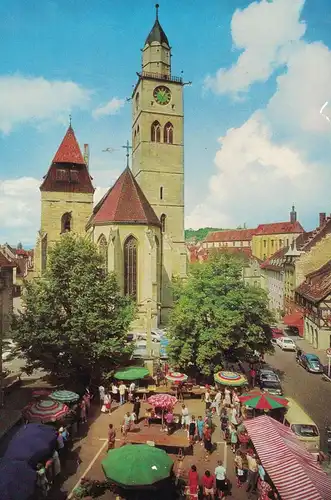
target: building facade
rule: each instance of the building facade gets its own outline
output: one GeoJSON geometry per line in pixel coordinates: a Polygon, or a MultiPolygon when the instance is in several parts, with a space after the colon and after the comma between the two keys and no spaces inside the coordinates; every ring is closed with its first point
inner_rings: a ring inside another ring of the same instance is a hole
{"type": "Polygon", "coordinates": [[[268,224],[260,224],[257,228],[256,232],[253,236],[252,241],[252,251],[253,255],[263,261],[264,261],[274,254],[283,247],[289,247],[292,243],[300,234],[304,233],[304,230],[301,225],[297,220],[297,214],[293,206],[290,215],[290,222],[280,222],[268,224]]]}
{"type": "Polygon", "coordinates": [[[205,239],[202,244],[204,248],[208,249],[213,248],[251,248],[253,235],[254,235],[257,229],[238,229],[234,230],[229,230],[210,232],[205,239]]]}
{"type": "Polygon", "coordinates": [[[284,316],[284,285],[285,277],[284,268],[285,256],[288,250],[288,247],[283,247],[266,260],[265,262],[261,263],[262,277],[262,286],[268,294],[269,300],[269,309],[274,313],[275,317],[279,320],[284,316]]]}
{"type": "Polygon", "coordinates": [[[0,338],[7,337],[10,327],[11,320],[11,316],[13,312],[13,285],[14,273],[16,269],[16,265],[12,262],[0,251],[0,338]]]}

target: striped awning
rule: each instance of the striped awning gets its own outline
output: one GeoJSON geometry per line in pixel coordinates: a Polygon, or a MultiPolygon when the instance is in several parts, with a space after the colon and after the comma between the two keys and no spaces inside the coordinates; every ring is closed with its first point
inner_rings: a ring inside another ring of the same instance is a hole
{"type": "Polygon", "coordinates": [[[275,486],[282,500],[331,500],[331,480],[316,461],[312,454],[307,451],[302,444],[296,437],[294,433],[282,424],[268,416],[261,416],[250,420],[246,420],[244,424],[253,443],[257,453],[265,469],[275,486]]]}

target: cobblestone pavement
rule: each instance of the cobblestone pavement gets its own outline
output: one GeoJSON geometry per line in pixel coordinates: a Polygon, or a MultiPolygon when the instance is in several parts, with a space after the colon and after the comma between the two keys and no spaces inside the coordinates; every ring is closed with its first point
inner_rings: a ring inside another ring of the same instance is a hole
{"type": "MultiPolygon", "coordinates": [[[[106,457],[106,444],[108,424],[113,423],[117,433],[117,441],[120,437],[120,428],[125,412],[132,410],[132,405],[128,403],[113,411],[111,415],[105,414],[99,414],[99,408],[95,408],[96,417],[90,425],[87,435],[75,444],[66,461],[66,473],[67,477],[64,481],[61,490],[69,495],[83,476],[96,480],[105,480],[101,467],[101,461],[106,457]]],[[[180,476],[186,479],[188,470],[192,464],[196,465],[200,476],[202,476],[205,470],[209,469],[213,472],[219,459],[223,460],[233,487],[231,499],[240,500],[246,499],[247,495],[244,489],[238,489],[236,485],[233,462],[233,454],[221,439],[217,416],[214,417],[215,429],[213,435],[213,442],[217,448],[206,462],[204,448],[198,442],[194,447],[193,455],[186,455],[183,461],[180,476]]],[[[188,399],[186,403],[191,415],[199,416],[204,414],[204,404],[198,399],[188,399]]],[[[161,432],[161,425],[153,424],[148,430],[152,440],[154,435],[161,432]]],[[[110,492],[102,496],[103,500],[116,498],[110,492]]],[[[175,470],[179,469],[176,455],[171,455],[175,462],[175,470]]],[[[141,420],[139,426],[145,434],[146,430],[141,420]]],[[[141,412],[142,416],[147,405],[143,402],[141,412]]],[[[175,413],[180,413],[180,405],[176,404],[175,413]]],[[[54,499],[59,498],[59,492],[55,492],[54,499]]],[[[183,433],[186,431],[176,431],[176,433],[183,433]]]]}

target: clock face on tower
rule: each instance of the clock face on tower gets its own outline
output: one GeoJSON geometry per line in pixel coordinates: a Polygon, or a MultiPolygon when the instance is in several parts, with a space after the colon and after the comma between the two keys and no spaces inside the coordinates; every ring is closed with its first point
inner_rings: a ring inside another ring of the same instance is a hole
{"type": "Polygon", "coordinates": [[[161,105],[166,105],[170,102],[171,98],[171,92],[169,88],[165,86],[159,86],[154,89],[153,95],[156,102],[161,105]]]}

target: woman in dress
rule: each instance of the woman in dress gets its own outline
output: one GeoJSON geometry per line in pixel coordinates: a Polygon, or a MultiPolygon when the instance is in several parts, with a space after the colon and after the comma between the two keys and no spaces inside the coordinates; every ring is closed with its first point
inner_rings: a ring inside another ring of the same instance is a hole
{"type": "Polygon", "coordinates": [[[206,424],[204,431],[204,447],[206,451],[206,456],[205,460],[207,461],[212,451],[211,431],[211,428],[207,425],[206,424]]]}
{"type": "Polygon", "coordinates": [[[231,404],[231,393],[229,388],[227,386],[224,391],[224,398],[223,402],[224,406],[230,406],[231,404]]]}
{"type": "Polygon", "coordinates": [[[106,413],[108,412],[110,415],[111,411],[111,397],[109,393],[110,392],[107,392],[104,397],[105,414],[106,413]]]}

